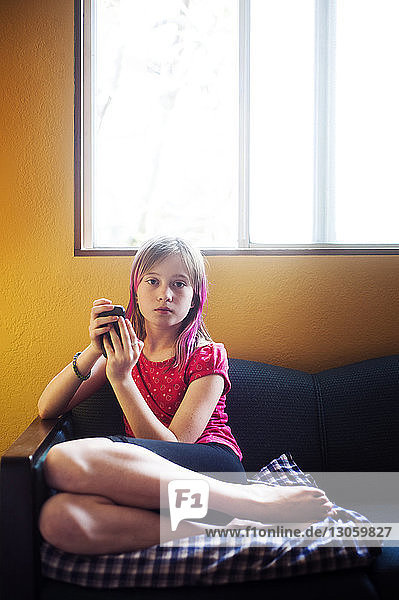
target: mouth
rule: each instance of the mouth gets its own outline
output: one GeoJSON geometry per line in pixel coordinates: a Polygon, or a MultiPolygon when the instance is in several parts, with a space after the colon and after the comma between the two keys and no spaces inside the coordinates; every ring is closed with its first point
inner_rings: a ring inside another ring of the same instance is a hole
{"type": "Polygon", "coordinates": [[[170,313],[172,312],[171,309],[164,307],[162,307],[154,310],[157,312],[164,313],[170,313]]]}

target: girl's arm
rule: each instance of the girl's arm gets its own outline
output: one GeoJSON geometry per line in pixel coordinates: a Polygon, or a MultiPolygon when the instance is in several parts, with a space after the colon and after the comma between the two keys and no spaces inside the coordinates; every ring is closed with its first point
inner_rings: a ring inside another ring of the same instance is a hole
{"type": "Polygon", "coordinates": [[[142,342],[138,341],[131,324],[128,320],[120,319],[119,323],[122,339],[122,343],[112,330],[111,337],[114,348],[113,352],[107,340],[103,340],[109,357],[107,362],[106,373],[127,420],[136,437],[169,441],[195,442],[204,430],[224,389],[224,380],[222,376],[214,374],[202,377],[194,381],[190,384],[182,401],[168,428],[162,424],[149,407],[137,387],[131,376],[131,371],[138,358],[142,348],[142,342]]]}
{"type": "Polygon", "coordinates": [[[200,437],[209,421],[219,400],[223,393],[225,382],[221,375],[214,374],[207,375],[195,380],[190,383],[182,401],[177,410],[169,426],[169,428],[180,442],[193,443],[200,437]]]}
{"type": "Polygon", "coordinates": [[[55,418],[68,411],[88,397],[101,386],[105,383],[105,366],[106,362],[102,354],[101,341],[102,334],[108,331],[113,327],[112,323],[116,321],[118,317],[98,317],[99,313],[113,308],[112,302],[104,298],[93,301],[89,329],[89,333],[91,341],[90,345],[78,356],[76,364],[80,373],[85,377],[92,369],[92,374],[88,380],[84,381],[78,378],[73,369],[71,362],[57,375],[50,381],[39,398],[38,405],[39,416],[44,419],[55,418]]]}
{"type": "Polygon", "coordinates": [[[67,412],[92,394],[105,383],[105,361],[104,357],[99,358],[97,353],[89,345],[78,357],[76,363],[78,369],[81,374],[85,375],[92,369],[91,377],[85,381],[80,380],[76,375],[72,366],[72,362],[67,365],[62,371],[51,380],[42,393],[38,402],[38,408],[39,416],[43,419],[55,418],[67,412]]]}

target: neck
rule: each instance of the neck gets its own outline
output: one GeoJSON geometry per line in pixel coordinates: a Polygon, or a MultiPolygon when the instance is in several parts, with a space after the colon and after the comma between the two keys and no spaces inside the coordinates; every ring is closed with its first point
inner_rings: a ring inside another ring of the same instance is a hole
{"type": "Polygon", "coordinates": [[[163,329],[159,330],[146,323],[146,336],[144,342],[144,348],[145,354],[150,353],[152,354],[167,351],[174,351],[175,344],[178,334],[179,327],[174,328],[174,327],[167,330],[163,329]]]}

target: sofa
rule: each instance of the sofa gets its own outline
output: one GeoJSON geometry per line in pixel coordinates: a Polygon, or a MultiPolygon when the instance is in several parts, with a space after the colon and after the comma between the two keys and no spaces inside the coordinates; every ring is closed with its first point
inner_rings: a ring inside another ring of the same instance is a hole
{"type": "MultiPolygon", "coordinates": [[[[232,388],[227,398],[229,423],[243,452],[243,464],[247,472],[256,472],[271,460],[289,451],[303,471],[314,472],[392,472],[395,479],[399,470],[399,354],[370,359],[313,374],[270,364],[240,359],[229,359],[232,388]]],[[[38,512],[48,494],[41,468],[47,452],[51,446],[64,440],[123,433],[122,414],[110,385],[106,384],[100,391],[65,415],[55,420],[42,420],[38,417],[2,456],[0,469],[1,569],[1,599],[6,600],[47,600],[51,599],[106,600],[179,600],[189,596],[194,600],[218,598],[222,595],[232,599],[241,598],[243,594],[263,594],[269,599],[292,597],[391,600],[399,598],[399,547],[384,546],[381,553],[366,567],[276,579],[218,586],[191,586],[164,588],[97,589],[73,585],[41,576],[40,549],[41,538],[37,527],[38,512]]]]}

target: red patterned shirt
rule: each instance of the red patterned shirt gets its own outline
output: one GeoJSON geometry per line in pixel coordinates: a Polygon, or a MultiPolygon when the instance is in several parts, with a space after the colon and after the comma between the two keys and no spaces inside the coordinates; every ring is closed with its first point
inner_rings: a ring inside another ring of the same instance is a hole
{"type": "MultiPolygon", "coordinates": [[[[226,395],[232,386],[228,377],[228,363],[227,354],[223,344],[211,342],[194,350],[187,361],[185,368],[179,370],[172,366],[175,357],[159,362],[154,362],[147,359],[142,353],[132,371],[132,377],[143,397],[155,415],[164,425],[168,427],[180,404],[191,382],[204,376],[215,374],[222,376],[224,380],[224,390],[204,430],[195,443],[202,443],[215,442],[227,445],[242,459],[242,453],[227,423],[228,419],[225,409],[226,395]]],[[[135,437],[125,417],[124,419],[126,435],[135,437]]]]}

